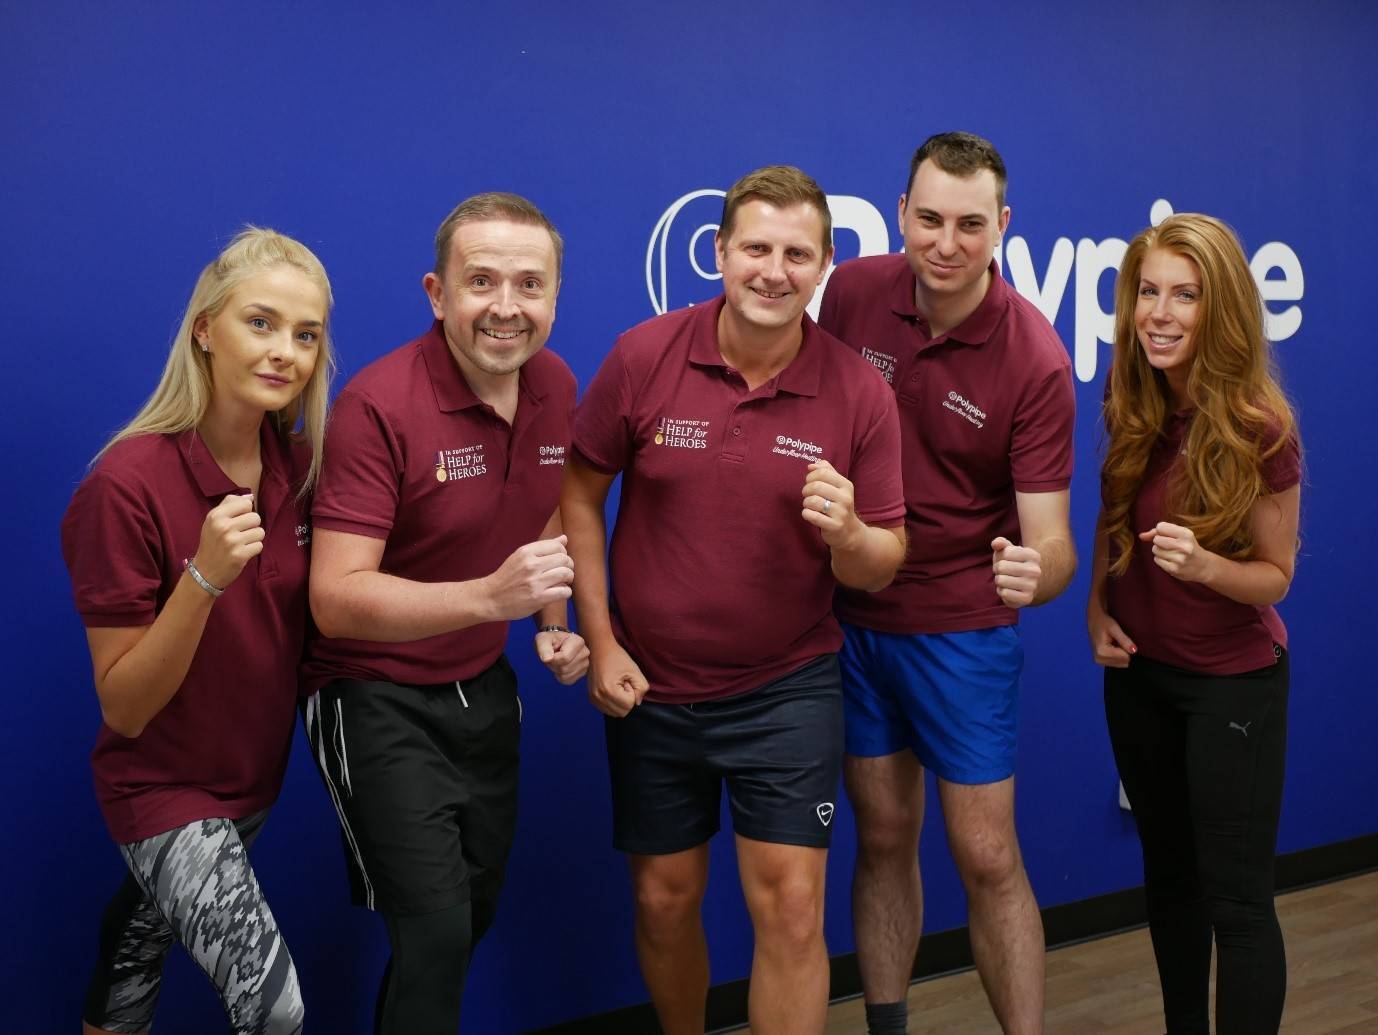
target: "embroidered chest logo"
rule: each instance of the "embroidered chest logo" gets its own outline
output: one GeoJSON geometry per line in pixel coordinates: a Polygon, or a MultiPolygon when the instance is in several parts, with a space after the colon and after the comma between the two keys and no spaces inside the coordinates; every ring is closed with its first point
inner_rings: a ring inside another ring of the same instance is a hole
{"type": "Polygon", "coordinates": [[[710,423],[708,420],[692,420],[661,417],[657,424],[653,441],[656,446],[702,450],[708,447],[708,431],[710,423]]]}
{"type": "Polygon", "coordinates": [[[538,464],[542,466],[553,465],[564,465],[566,457],[566,449],[565,445],[551,444],[539,446],[539,459],[538,464]]]}
{"type": "Polygon", "coordinates": [[[874,365],[881,373],[889,384],[893,384],[897,366],[897,357],[867,347],[862,347],[860,355],[874,365]]]}
{"type": "Polygon", "coordinates": [[[813,442],[784,435],[777,435],[775,439],[775,446],[771,449],[773,454],[786,456],[811,462],[822,458],[824,451],[822,447],[813,442]]]}
{"type": "Polygon", "coordinates": [[[296,525],[294,529],[298,547],[306,547],[311,541],[312,533],[312,526],[308,523],[301,523],[296,525]]]}
{"type": "Polygon", "coordinates": [[[955,391],[949,391],[946,398],[942,403],[943,408],[959,415],[979,429],[984,427],[987,416],[986,412],[974,403],[955,391]]]}
{"type": "Polygon", "coordinates": [[[477,444],[455,449],[439,449],[436,455],[435,476],[437,481],[444,482],[485,475],[488,469],[485,463],[484,445],[477,444]]]}

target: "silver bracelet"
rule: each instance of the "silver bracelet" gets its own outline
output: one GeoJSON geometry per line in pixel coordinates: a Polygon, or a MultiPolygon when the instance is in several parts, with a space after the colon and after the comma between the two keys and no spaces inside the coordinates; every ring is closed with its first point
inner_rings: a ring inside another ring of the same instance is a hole
{"type": "Polygon", "coordinates": [[[189,558],[184,560],[184,569],[200,587],[213,597],[218,598],[223,594],[224,590],[215,586],[207,580],[197,568],[193,560],[189,558]]]}
{"type": "Polygon", "coordinates": [[[537,633],[555,632],[568,634],[571,631],[566,627],[561,625],[549,624],[538,628],[537,633]]]}

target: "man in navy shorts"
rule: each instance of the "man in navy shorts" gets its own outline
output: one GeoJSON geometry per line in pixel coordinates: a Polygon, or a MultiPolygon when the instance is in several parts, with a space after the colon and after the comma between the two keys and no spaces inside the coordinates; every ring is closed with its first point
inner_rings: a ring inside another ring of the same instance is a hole
{"type": "Polygon", "coordinates": [[[614,843],[631,858],[638,957],[664,1032],[703,1034],[709,976],[701,908],[707,880],[708,841],[718,829],[722,786],[727,787],[743,889],[756,937],[748,1005],[753,1032],[799,1035],[823,1030],[829,967],[823,937],[824,869],[842,756],[842,701],[836,655],[842,638],[830,605],[837,583],[873,590],[889,582],[903,555],[899,432],[893,395],[870,366],[820,328],[804,313],[833,251],[826,197],[811,178],[793,167],[770,167],[744,177],[728,193],[715,247],[725,293],[716,300],[656,318],[622,334],[580,402],[561,506],[576,568],[575,603],[591,651],[590,696],[605,715],[613,795],[614,843]],[[610,556],[605,558],[605,499],[619,472],[623,486],[610,556]],[[604,572],[611,566],[611,607],[604,572]]]}
{"type": "Polygon", "coordinates": [[[1002,279],[992,255],[1009,223],[1004,162],[990,142],[963,132],[930,137],[914,156],[898,212],[905,253],[856,259],[836,269],[821,304],[820,324],[872,362],[891,384],[899,405],[910,551],[892,586],[874,595],[843,592],[837,606],[847,639],[841,656],[847,709],[845,780],[858,823],[858,854],[853,890],[854,925],[870,1030],[875,1034],[905,1031],[906,992],[922,926],[922,895],[916,848],[924,810],[924,766],[936,774],[952,854],[967,892],[972,951],[992,1008],[1006,1033],[1042,1031],[1045,946],[1039,913],[1023,867],[1015,830],[1013,777],[1022,651],[1016,626],[1019,608],[1046,602],[1064,590],[1076,567],[1068,518],[1073,449],[1074,396],[1067,351],[1045,318],[1002,279]]]}

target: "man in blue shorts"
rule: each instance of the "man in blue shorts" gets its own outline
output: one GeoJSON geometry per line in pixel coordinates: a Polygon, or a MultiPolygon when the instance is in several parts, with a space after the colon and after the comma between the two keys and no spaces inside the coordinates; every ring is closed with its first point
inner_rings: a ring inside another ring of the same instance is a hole
{"type": "Polygon", "coordinates": [[[905,253],[856,259],[833,272],[822,305],[819,324],[868,358],[890,382],[899,401],[909,547],[907,559],[891,587],[875,594],[842,592],[837,606],[847,640],[841,655],[847,717],[845,779],[859,829],[853,896],[855,932],[871,1033],[904,1032],[907,988],[922,926],[922,896],[916,849],[924,808],[924,767],[936,773],[951,852],[967,891],[972,952],[994,1012],[1006,1033],[1042,1031],[1044,948],[1040,916],[1023,866],[1015,830],[1013,776],[1022,650],[1016,626],[1019,608],[1050,601],[1066,587],[1076,567],[1068,519],[1074,399],[1067,351],[1046,319],[1002,279],[992,255],[1009,223],[1004,162],[990,143],[968,133],[947,133],[930,138],[914,155],[898,212],[905,253]]]}

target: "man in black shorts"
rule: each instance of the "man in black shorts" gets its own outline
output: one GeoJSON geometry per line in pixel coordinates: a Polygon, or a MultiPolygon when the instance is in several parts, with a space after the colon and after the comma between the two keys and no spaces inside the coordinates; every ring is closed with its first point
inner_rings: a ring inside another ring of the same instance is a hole
{"type": "Polygon", "coordinates": [[[472,947],[491,923],[515,824],[520,707],[513,670],[503,654],[509,620],[535,616],[537,653],[561,682],[573,683],[588,667],[584,642],[564,626],[573,571],[558,521],[558,495],[575,394],[575,380],[563,361],[543,348],[553,323],[562,241],[545,216],[523,197],[485,193],[466,200],[443,222],[436,236],[436,266],[422,278],[436,321],[428,332],[359,372],[335,403],[313,510],[315,530],[310,588],[312,610],[321,632],[306,665],[308,734],[341,822],[355,900],[385,917],[393,955],[379,996],[379,1030],[387,1035],[452,1034],[458,1026],[462,988],[472,947]]]}
{"type": "Polygon", "coordinates": [[[842,636],[830,610],[836,584],[875,589],[888,583],[903,556],[899,429],[893,395],[868,363],[823,332],[803,313],[832,256],[827,197],[798,169],[772,166],[745,177],[728,193],[716,246],[725,297],[650,321],[622,335],[591,384],[579,411],[561,506],[578,570],[576,606],[593,650],[590,695],[607,720],[616,846],[630,856],[636,903],[638,957],[665,1033],[703,1032],[709,966],[700,912],[707,879],[708,841],[718,828],[721,787],[727,784],[744,892],[756,936],[749,1007],[753,1032],[820,1032],[827,1011],[828,965],[822,930],[824,871],[842,755],[842,704],[836,653],[842,636]],[[605,579],[604,500],[617,473],[624,477],[611,559],[615,605],[610,615],[605,579]]]}

